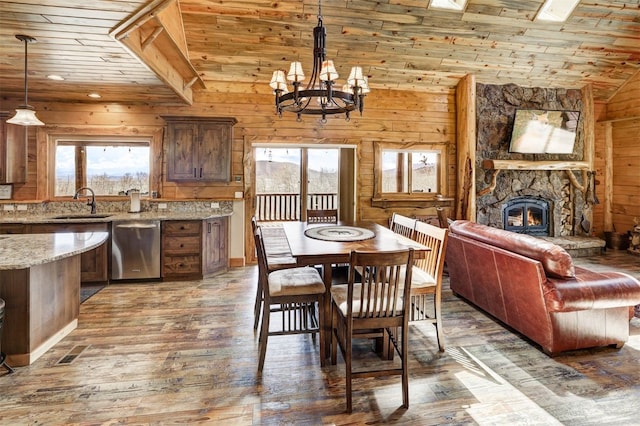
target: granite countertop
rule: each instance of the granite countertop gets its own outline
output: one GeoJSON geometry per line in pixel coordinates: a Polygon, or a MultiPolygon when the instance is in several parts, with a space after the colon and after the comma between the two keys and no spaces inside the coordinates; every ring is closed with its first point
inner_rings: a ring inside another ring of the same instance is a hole
{"type": "Polygon", "coordinates": [[[169,212],[142,212],[138,213],[120,212],[99,212],[95,215],[76,213],[55,213],[35,215],[33,214],[24,215],[14,214],[7,214],[0,216],[0,223],[20,223],[24,224],[33,223],[75,223],[79,222],[84,223],[107,222],[138,220],[202,220],[219,217],[228,217],[233,213],[217,212],[169,212]]]}
{"type": "Polygon", "coordinates": [[[101,245],[108,239],[109,234],[105,232],[82,232],[78,233],[25,234],[0,235],[0,270],[25,269],[37,265],[47,263],[88,251],[101,245]]]}

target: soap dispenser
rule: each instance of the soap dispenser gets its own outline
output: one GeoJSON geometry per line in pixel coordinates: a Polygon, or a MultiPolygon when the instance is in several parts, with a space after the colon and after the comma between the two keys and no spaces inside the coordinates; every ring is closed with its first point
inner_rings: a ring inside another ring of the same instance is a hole
{"type": "Polygon", "coordinates": [[[129,212],[132,213],[136,213],[140,212],[140,191],[136,189],[131,189],[130,191],[129,189],[130,203],[130,207],[129,212]]]}

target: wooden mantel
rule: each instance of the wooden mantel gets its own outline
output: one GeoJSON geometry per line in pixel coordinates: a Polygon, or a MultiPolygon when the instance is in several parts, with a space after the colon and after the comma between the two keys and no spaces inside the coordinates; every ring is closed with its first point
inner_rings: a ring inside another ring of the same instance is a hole
{"type": "Polygon", "coordinates": [[[487,159],[483,161],[483,169],[504,170],[591,170],[590,166],[588,162],[580,161],[535,161],[513,160],[497,160],[487,159]]]}

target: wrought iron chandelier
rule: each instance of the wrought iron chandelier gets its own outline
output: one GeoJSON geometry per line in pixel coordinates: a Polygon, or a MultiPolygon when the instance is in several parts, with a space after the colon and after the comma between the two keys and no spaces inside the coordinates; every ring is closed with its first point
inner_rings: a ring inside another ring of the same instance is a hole
{"type": "Polygon", "coordinates": [[[16,114],[11,118],[7,120],[7,123],[25,126],[40,126],[45,124],[36,117],[34,108],[28,104],[28,61],[27,63],[28,55],[28,43],[36,43],[36,39],[27,35],[18,34],[14,36],[24,43],[25,48],[24,65],[24,105],[20,105],[16,110],[16,114]]]}
{"type": "Polygon", "coordinates": [[[275,94],[276,113],[281,116],[283,111],[297,113],[297,120],[301,122],[301,114],[322,115],[322,121],[326,122],[326,115],[346,113],[345,120],[350,121],[350,111],[358,110],[362,116],[365,95],[370,92],[367,77],[363,75],[362,68],[358,66],[352,68],[346,84],[339,90],[334,89],[338,75],[332,60],[326,60],[326,30],[323,24],[321,9],[321,0],[318,4],[318,23],[313,32],[314,44],[313,56],[314,60],[311,77],[305,88],[301,88],[305,78],[301,63],[297,61],[291,62],[288,74],[283,70],[274,71],[270,84],[275,94]],[[293,91],[288,91],[287,80],[293,85],[293,91]]]}

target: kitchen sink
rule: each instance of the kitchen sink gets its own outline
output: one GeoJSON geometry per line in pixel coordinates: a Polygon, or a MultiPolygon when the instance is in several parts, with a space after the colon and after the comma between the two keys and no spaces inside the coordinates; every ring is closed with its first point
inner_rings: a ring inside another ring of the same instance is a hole
{"type": "Polygon", "coordinates": [[[98,219],[107,218],[113,215],[111,214],[71,214],[69,215],[62,215],[53,217],[53,219],[98,219]]]}

